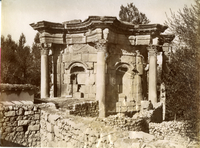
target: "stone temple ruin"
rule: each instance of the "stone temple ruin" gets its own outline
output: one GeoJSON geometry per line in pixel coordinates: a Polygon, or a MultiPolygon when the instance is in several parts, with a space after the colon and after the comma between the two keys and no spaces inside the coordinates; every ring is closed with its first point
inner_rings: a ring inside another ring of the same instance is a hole
{"type": "Polygon", "coordinates": [[[55,23],[43,21],[30,25],[40,33],[41,53],[41,99],[34,98],[34,91],[29,85],[22,86],[5,84],[0,87],[1,95],[2,99],[0,103],[0,146],[52,147],[97,148],[113,147],[118,148],[126,147],[130,148],[141,147],[190,147],[196,144],[190,143],[187,138],[194,139],[197,132],[195,122],[162,122],[165,108],[165,95],[164,86],[161,82],[161,74],[164,70],[169,59],[167,55],[170,48],[170,43],[175,36],[164,34],[167,27],[157,24],[137,25],[121,22],[115,17],[107,17],[91,16],[84,21],[75,20],[62,23],[55,23]],[[149,105],[150,100],[153,104],[149,105]]]}
{"type": "Polygon", "coordinates": [[[146,100],[150,100],[154,106],[160,99],[160,81],[159,83],[160,75],[166,63],[169,60],[167,56],[171,41],[173,40],[174,36],[172,35],[162,34],[168,27],[158,24],[135,25],[119,21],[116,17],[102,16],[90,16],[84,21],[76,20],[68,21],[61,23],[57,23],[42,21],[36,23],[30,24],[32,28],[40,33],[41,53],[41,98],[58,97],[69,97],[81,99],[89,99],[98,100],[99,104],[99,117],[105,117],[108,113],[128,112],[139,111],[141,107],[141,101],[146,100]],[[160,63],[156,61],[158,56],[161,58],[160,63]]]}

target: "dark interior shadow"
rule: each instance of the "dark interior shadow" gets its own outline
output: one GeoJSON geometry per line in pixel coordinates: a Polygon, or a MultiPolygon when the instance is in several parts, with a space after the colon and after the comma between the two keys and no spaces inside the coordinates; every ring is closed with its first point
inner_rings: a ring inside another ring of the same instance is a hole
{"type": "Polygon", "coordinates": [[[25,147],[25,146],[15,143],[2,139],[1,140],[0,147],[25,147]]]}

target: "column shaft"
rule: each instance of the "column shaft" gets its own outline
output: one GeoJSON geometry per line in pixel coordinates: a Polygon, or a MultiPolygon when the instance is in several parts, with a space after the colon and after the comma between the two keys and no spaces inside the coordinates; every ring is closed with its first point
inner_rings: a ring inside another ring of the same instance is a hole
{"type": "Polygon", "coordinates": [[[47,98],[49,93],[48,90],[48,86],[49,88],[48,83],[49,85],[48,78],[48,55],[46,54],[41,54],[41,98],[47,98]]]}
{"type": "Polygon", "coordinates": [[[136,91],[136,110],[140,110],[141,102],[141,100],[143,100],[142,84],[143,66],[143,57],[141,56],[139,51],[135,51],[137,52],[136,60],[136,64],[137,74],[135,76],[136,89],[135,87],[136,91]]]}
{"type": "Polygon", "coordinates": [[[157,103],[157,59],[156,50],[154,49],[151,48],[153,47],[150,47],[149,52],[149,86],[148,99],[151,100],[151,101],[153,105],[156,103],[157,103]]]}
{"type": "Polygon", "coordinates": [[[97,52],[97,65],[96,82],[96,100],[100,101],[99,102],[99,117],[104,117],[106,116],[105,103],[105,75],[106,69],[105,71],[106,67],[105,58],[105,53],[104,51],[101,51],[97,52]]]}

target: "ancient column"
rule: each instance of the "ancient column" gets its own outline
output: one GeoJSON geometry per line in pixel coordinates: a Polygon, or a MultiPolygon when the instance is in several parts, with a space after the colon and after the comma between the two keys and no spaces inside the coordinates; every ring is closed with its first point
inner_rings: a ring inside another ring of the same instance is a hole
{"type": "Polygon", "coordinates": [[[46,44],[42,44],[41,57],[41,98],[48,98],[49,94],[49,83],[48,78],[49,80],[48,75],[48,52],[49,54],[48,45],[46,44]]]}
{"type": "Polygon", "coordinates": [[[140,110],[141,102],[142,99],[143,101],[142,86],[142,78],[141,78],[143,74],[143,58],[139,51],[137,51],[136,60],[136,68],[137,72],[134,79],[135,79],[135,86],[136,86],[135,90],[136,94],[135,93],[136,105],[136,110],[140,110]]]}
{"type": "Polygon", "coordinates": [[[148,100],[152,100],[151,101],[154,106],[156,102],[157,104],[157,50],[156,46],[149,46],[148,49],[149,53],[148,51],[149,55],[149,84],[148,88],[149,86],[148,93],[148,100]]]}
{"type": "Polygon", "coordinates": [[[54,56],[53,49],[49,49],[49,58],[48,58],[50,66],[49,64],[49,68],[50,80],[49,85],[49,97],[52,98],[53,98],[55,94],[54,93],[55,83],[54,85],[55,78],[55,74],[54,63],[55,65],[54,60],[54,56]]]}
{"type": "Polygon", "coordinates": [[[105,99],[105,89],[106,81],[105,83],[106,69],[106,40],[102,39],[100,40],[99,40],[96,47],[97,49],[97,62],[96,79],[96,100],[100,101],[99,102],[99,117],[104,117],[106,116],[105,99]]]}

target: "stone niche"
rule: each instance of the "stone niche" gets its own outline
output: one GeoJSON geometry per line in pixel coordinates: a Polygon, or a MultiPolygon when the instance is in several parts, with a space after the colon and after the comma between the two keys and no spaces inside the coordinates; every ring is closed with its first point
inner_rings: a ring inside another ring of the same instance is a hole
{"type": "Polygon", "coordinates": [[[79,99],[83,98],[88,99],[95,99],[95,95],[96,91],[95,83],[96,79],[95,74],[95,66],[97,62],[96,58],[96,49],[93,47],[87,44],[74,44],[76,45],[71,45],[68,47],[64,49],[64,53],[61,55],[63,60],[64,69],[62,74],[63,78],[63,82],[62,86],[64,86],[65,90],[61,92],[61,96],[64,97],[66,96],[75,98],[79,99]]]}
{"type": "MultiPolygon", "coordinates": [[[[81,99],[90,99],[99,101],[99,110],[101,110],[100,116],[104,116],[108,113],[125,112],[131,112],[140,110],[141,100],[146,100],[147,98],[152,101],[153,104],[157,103],[156,57],[157,52],[166,52],[162,48],[163,43],[169,43],[173,40],[174,36],[161,34],[167,29],[167,27],[159,24],[133,25],[121,22],[116,17],[104,16],[89,16],[89,18],[84,21],[69,21],[62,23],[57,23],[42,21],[35,24],[30,24],[34,29],[40,32],[40,40],[42,49],[41,56],[41,97],[45,98],[52,97],[69,97],[81,99]],[[51,84],[49,81],[51,77],[51,84]],[[47,63],[48,59],[50,64],[47,63]]],[[[161,67],[165,63],[160,63],[161,67]]]]}

